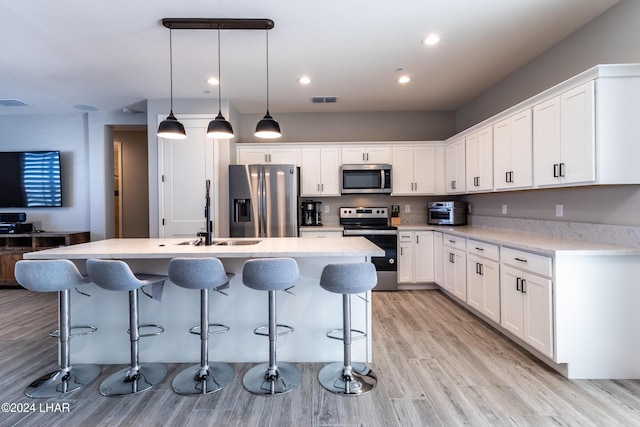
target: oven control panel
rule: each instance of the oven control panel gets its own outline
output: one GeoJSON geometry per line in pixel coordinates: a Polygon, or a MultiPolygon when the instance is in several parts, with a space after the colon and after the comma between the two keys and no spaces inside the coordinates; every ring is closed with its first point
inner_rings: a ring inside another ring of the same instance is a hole
{"type": "Polygon", "coordinates": [[[340,218],[388,218],[388,211],[389,211],[387,207],[376,207],[372,208],[368,207],[340,207],[340,218]]]}

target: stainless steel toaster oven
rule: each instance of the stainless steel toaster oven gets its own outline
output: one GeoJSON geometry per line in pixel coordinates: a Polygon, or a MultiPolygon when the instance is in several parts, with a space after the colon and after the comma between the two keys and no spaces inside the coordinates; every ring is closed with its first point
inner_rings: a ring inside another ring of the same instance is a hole
{"type": "Polygon", "coordinates": [[[467,221],[467,203],[465,202],[443,201],[445,202],[429,202],[427,207],[428,215],[428,224],[439,225],[464,225],[467,221]]]}

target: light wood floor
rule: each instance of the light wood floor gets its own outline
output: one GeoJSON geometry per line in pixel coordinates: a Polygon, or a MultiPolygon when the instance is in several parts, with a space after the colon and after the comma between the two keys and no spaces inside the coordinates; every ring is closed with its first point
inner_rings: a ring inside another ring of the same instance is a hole
{"type": "MultiPolygon", "coordinates": [[[[275,397],[253,396],[242,389],[241,380],[250,364],[234,364],[236,375],[232,384],[219,393],[195,398],[176,395],[171,390],[171,379],[184,365],[169,365],[169,375],[156,389],[128,397],[108,398],[100,395],[97,388],[101,380],[120,366],[104,366],[100,378],[85,389],[73,393],[61,400],[33,400],[24,396],[24,389],[32,380],[56,366],[56,340],[45,337],[56,321],[56,297],[51,294],[39,294],[19,289],[2,289],[0,295],[0,403],[35,404],[35,413],[0,413],[0,426],[376,426],[636,426],[640,425],[640,380],[610,381],[569,381],[548,368],[461,308],[439,291],[411,291],[373,293],[374,368],[379,378],[378,387],[369,394],[355,398],[335,396],[322,389],[315,377],[322,364],[298,364],[303,374],[303,385],[289,394],[275,397]],[[46,403],[68,403],[69,413],[40,412],[46,403]]],[[[332,341],[326,345],[337,345],[336,356],[341,356],[340,344],[332,341]]]]}

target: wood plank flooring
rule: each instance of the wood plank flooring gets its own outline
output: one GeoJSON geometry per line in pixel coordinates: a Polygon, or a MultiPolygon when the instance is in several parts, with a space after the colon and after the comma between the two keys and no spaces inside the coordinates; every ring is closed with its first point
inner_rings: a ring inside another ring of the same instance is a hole
{"type": "MultiPolygon", "coordinates": [[[[20,289],[3,289],[0,293],[0,403],[36,405],[34,412],[0,412],[0,426],[360,426],[640,426],[640,380],[566,380],[463,309],[439,291],[406,291],[373,293],[374,368],[379,378],[378,388],[366,395],[354,398],[336,396],[324,390],[316,380],[321,364],[297,364],[302,371],[302,386],[287,395],[272,397],[255,396],[243,390],[241,380],[251,364],[234,364],[236,374],[232,384],[218,393],[201,397],[184,397],[171,392],[171,380],[185,365],[171,364],[166,379],[155,389],[131,396],[115,398],[102,397],[97,390],[100,382],[120,366],[104,365],[102,375],[87,388],[73,393],[63,399],[34,400],[24,396],[24,389],[34,378],[56,368],[56,341],[46,336],[56,323],[56,295],[40,294],[20,289]],[[46,403],[68,404],[68,411],[58,412],[46,411],[46,403]]],[[[340,344],[328,341],[327,345],[336,345],[336,357],[341,358],[340,344]]]]}

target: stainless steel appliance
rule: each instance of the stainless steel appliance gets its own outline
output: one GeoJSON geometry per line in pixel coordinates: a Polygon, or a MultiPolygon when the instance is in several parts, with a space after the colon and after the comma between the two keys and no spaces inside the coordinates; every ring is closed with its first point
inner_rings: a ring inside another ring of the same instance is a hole
{"type": "Polygon", "coordinates": [[[341,177],[340,190],[342,194],[356,194],[391,193],[391,164],[343,164],[340,169],[341,177]]]}
{"type": "Polygon", "coordinates": [[[356,236],[362,236],[378,246],[385,251],[385,255],[381,257],[372,257],[371,261],[376,267],[378,282],[373,291],[380,291],[397,290],[397,227],[389,225],[388,219],[389,215],[388,208],[384,207],[369,208],[367,207],[342,207],[340,210],[340,223],[343,227],[343,236],[347,237],[356,236]]]}
{"type": "Polygon", "coordinates": [[[298,169],[294,164],[285,165],[229,165],[229,172],[230,237],[294,237],[298,235],[298,169]]]}
{"type": "Polygon", "coordinates": [[[461,225],[466,224],[467,218],[467,203],[465,202],[443,201],[445,202],[429,202],[427,208],[428,214],[428,218],[427,220],[428,224],[441,225],[461,225]]]}
{"type": "Polygon", "coordinates": [[[322,202],[310,200],[306,200],[301,202],[301,225],[308,226],[322,226],[321,208],[322,202]]]}

